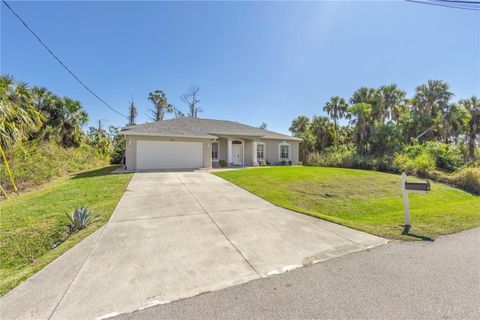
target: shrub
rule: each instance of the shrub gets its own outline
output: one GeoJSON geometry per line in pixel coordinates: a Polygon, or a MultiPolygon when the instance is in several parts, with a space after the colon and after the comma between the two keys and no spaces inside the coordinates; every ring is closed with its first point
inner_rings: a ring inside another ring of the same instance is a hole
{"type": "Polygon", "coordinates": [[[219,163],[220,167],[225,168],[223,167],[227,167],[227,162],[224,160],[219,160],[219,163]]]}
{"type": "Polygon", "coordinates": [[[293,165],[297,166],[301,166],[302,164],[302,162],[300,161],[297,161],[293,162],[293,165]]]}
{"type": "Polygon", "coordinates": [[[86,228],[91,222],[91,212],[89,208],[85,206],[82,206],[78,208],[70,215],[66,214],[71,222],[69,226],[70,230],[70,233],[86,228]]]}
{"type": "MultiPolygon", "coordinates": [[[[24,189],[28,187],[38,185],[47,182],[53,177],[65,175],[77,171],[96,168],[108,164],[108,157],[100,155],[93,147],[86,145],[82,145],[77,148],[65,148],[52,141],[41,142],[35,140],[16,145],[9,149],[5,150],[7,159],[11,168],[14,179],[19,189],[24,189]]],[[[6,168],[0,164],[0,179],[4,188],[12,189],[6,168]]]]}
{"type": "Polygon", "coordinates": [[[457,187],[473,193],[480,194],[480,168],[467,167],[458,171],[458,172],[452,175],[449,180],[451,184],[457,187]]]}
{"type": "Polygon", "coordinates": [[[263,166],[261,167],[266,166],[267,166],[267,163],[264,161],[260,161],[259,164],[259,166],[263,166]]]}
{"type": "Polygon", "coordinates": [[[407,154],[410,158],[415,158],[425,154],[432,158],[435,163],[435,167],[440,170],[448,172],[452,172],[466,164],[460,147],[452,146],[453,145],[437,142],[429,141],[423,144],[415,144],[406,148],[403,154],[407,154]]]}
{"type": "Polygon", "coordinates": [[[416,175],[424,177],[428,177],[431,173],[435,171],[435,159],[427,153],[422,153],[415,157],[411,157],[405,154],[400,154],[395,157],[394,161],[394,165],[397,170],[396,171],[404,172],[410,175],[416,175]]]}

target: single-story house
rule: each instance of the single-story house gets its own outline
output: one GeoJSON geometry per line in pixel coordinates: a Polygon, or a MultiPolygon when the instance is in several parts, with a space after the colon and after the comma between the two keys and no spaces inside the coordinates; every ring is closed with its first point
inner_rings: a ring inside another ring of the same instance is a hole
{"type": "Polygon", "coordinates": [[[158,169],[186,169],[219,167],[221,163],[231,166],[256,166],[263,162],[273,165],[282,163],[297,162],[299,158],[299,143],[302,139],[230,121],[194,118],[190,117],[182,117],[126,127],[122,131],[126,139],[125,165],[127,170],[158,169]]]}

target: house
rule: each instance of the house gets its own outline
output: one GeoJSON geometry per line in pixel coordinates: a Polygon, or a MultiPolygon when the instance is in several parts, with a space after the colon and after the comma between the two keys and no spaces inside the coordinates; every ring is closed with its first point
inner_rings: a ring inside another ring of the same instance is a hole
{"type": "Polygon", "coordinates": [[[194,118],[190,117],[183,117],[126,127],[122,131],[126,138],[125,166],[127,170],[158,169],[175,169],[219,167],[223,162],[229,166],[255,166],[264,161],[273,165],[282,163],[295,162],[299,160],[299,143],[302,139],[230,121],[194,118]]]}

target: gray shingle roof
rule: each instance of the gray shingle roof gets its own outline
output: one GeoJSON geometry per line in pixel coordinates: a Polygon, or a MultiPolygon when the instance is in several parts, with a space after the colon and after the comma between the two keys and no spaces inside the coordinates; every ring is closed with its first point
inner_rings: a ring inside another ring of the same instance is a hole
{"type": "Polygon", "coordinates": [[[128,135],[143,135],[166,136],[215,138],[222,135],[243,136],[248,136],[269,139],[300,140],[302,139],[250,126],[231,121],[223,120],[204,119],[187,117],[178,118],[125,127],[122,132],[128,135]]]}

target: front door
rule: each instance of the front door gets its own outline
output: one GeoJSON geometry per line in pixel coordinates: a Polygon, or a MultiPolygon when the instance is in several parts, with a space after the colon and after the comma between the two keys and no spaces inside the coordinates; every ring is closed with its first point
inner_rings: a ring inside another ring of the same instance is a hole
{"type": "Polygon", "coordinates": [[[234,144],[236,143],[232,144],[232,161],[234,165],[243,165],[243,144],[234,144]]]}

